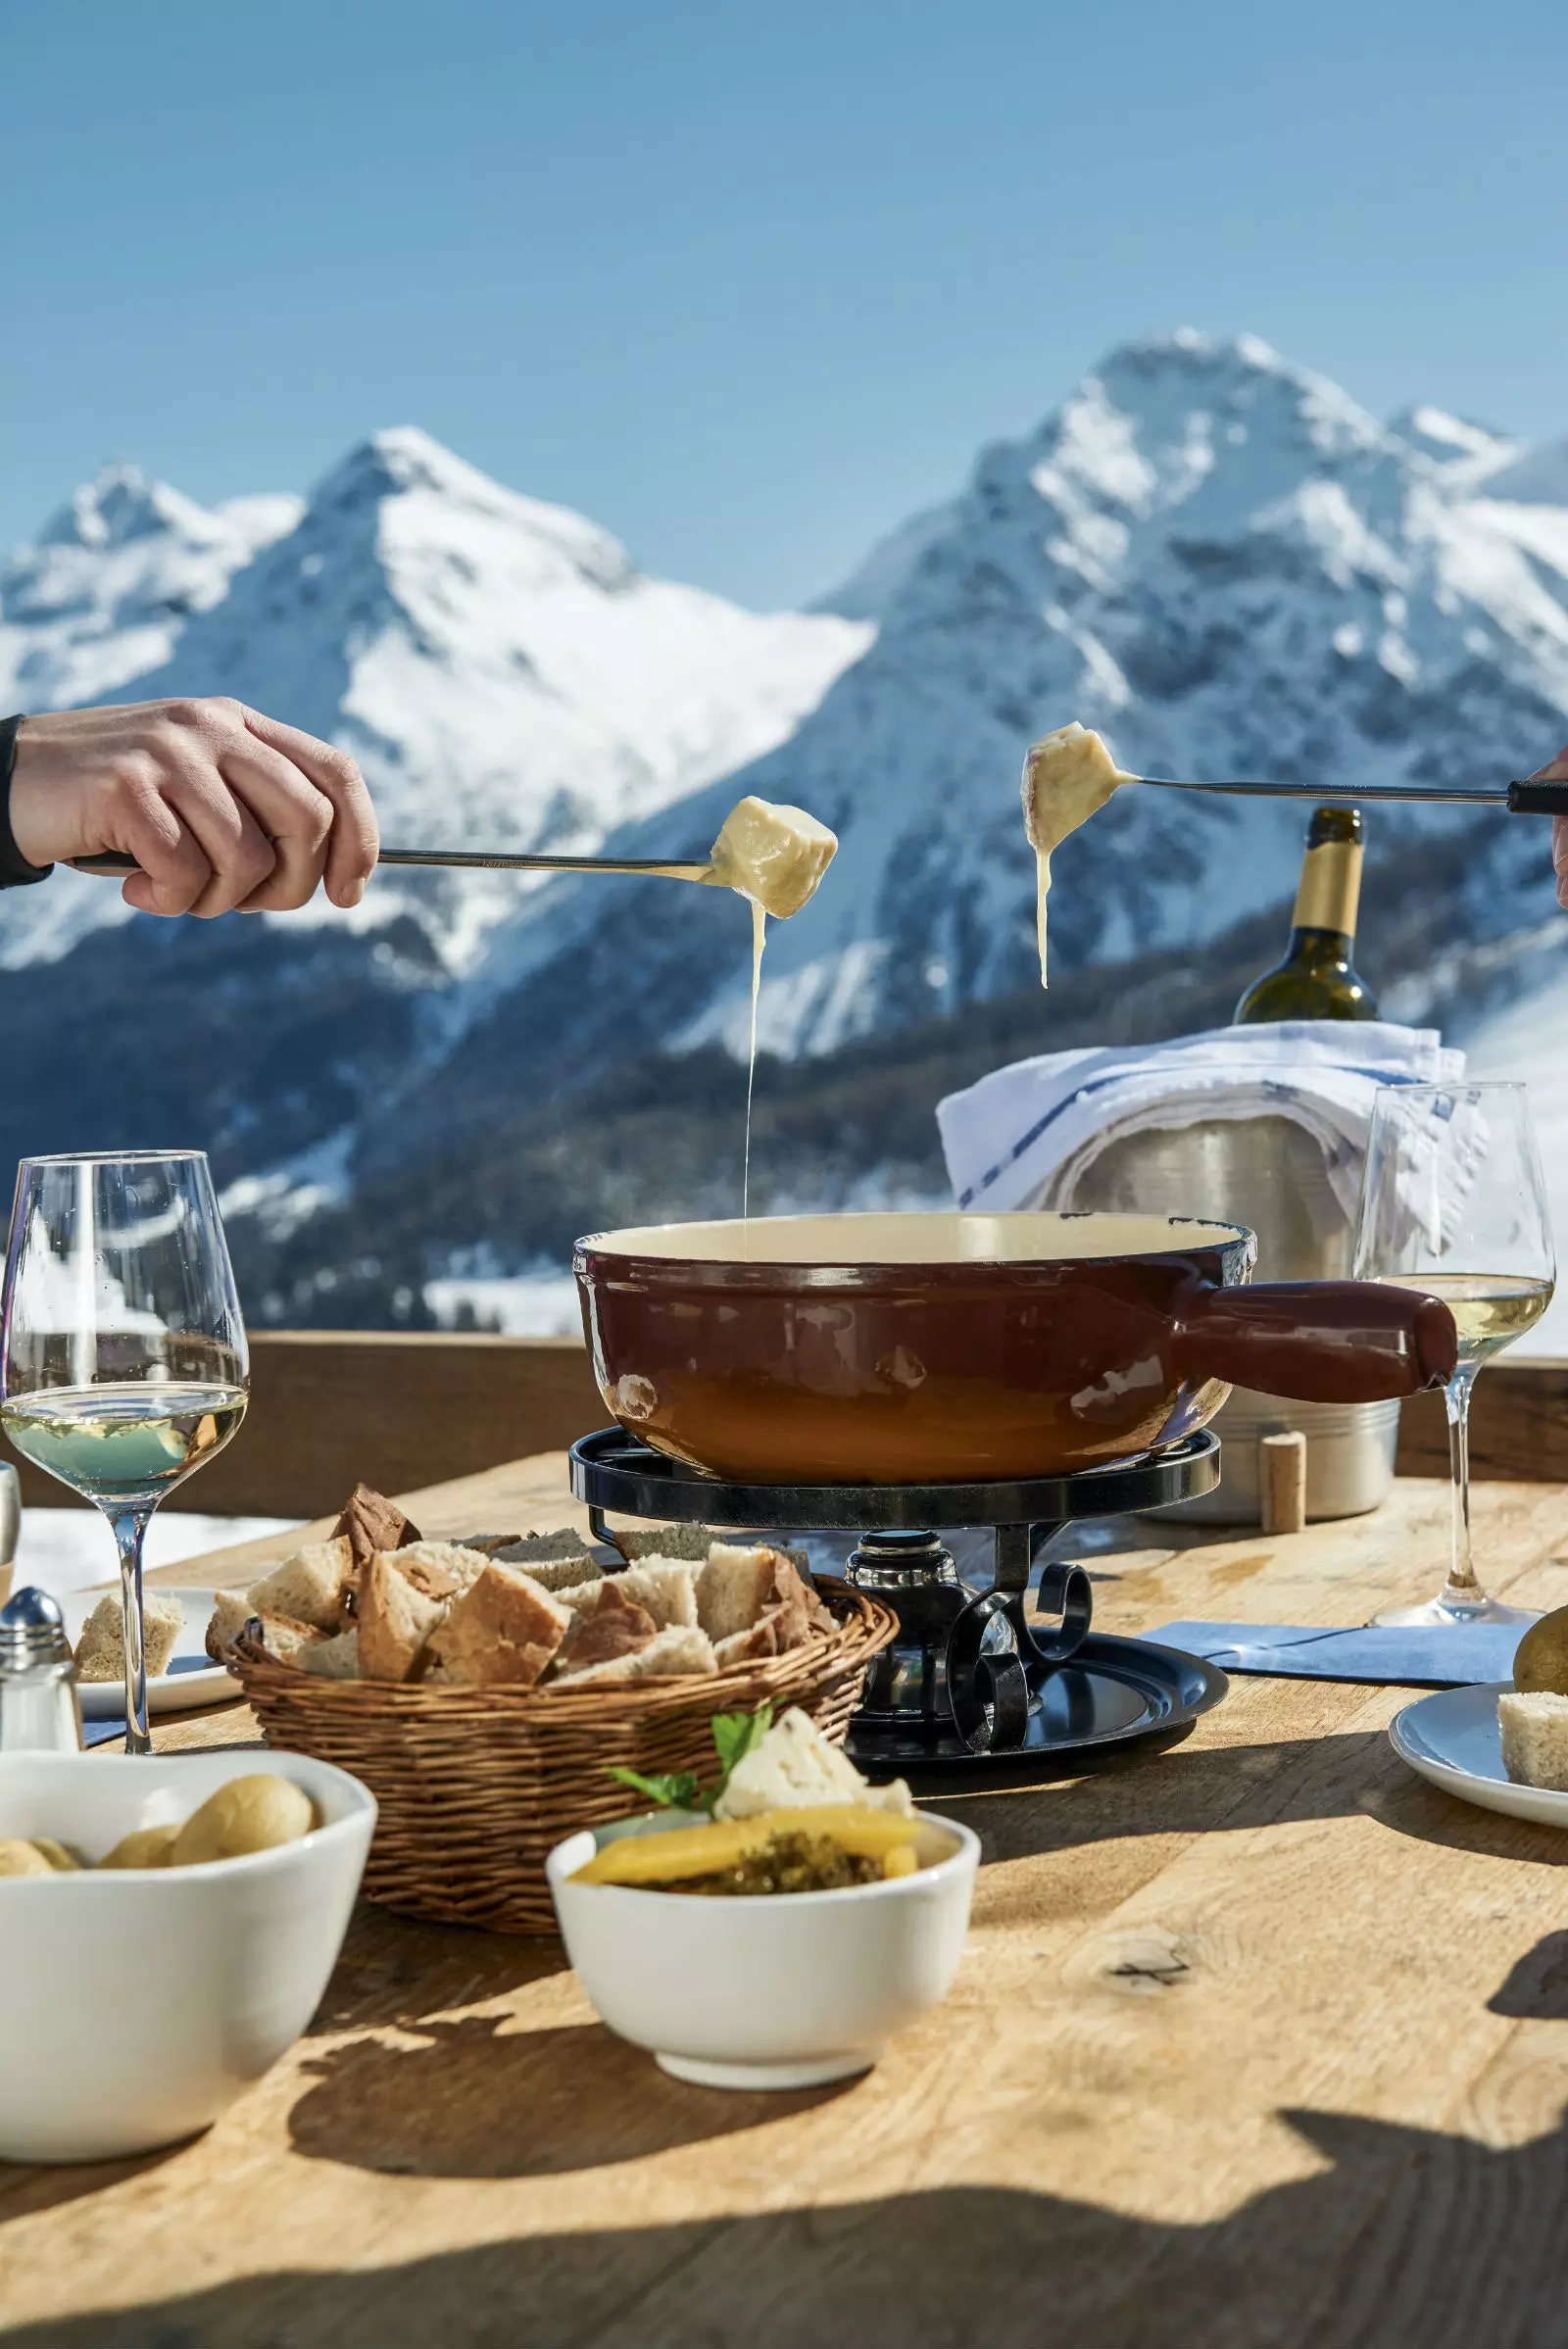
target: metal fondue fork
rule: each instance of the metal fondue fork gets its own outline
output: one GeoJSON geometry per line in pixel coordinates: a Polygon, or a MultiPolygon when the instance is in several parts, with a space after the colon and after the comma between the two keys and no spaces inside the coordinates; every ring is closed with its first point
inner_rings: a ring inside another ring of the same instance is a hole
{"type": "MultiPolygon", "coordinates": [[[[691,881],[703,881],[712,869],[709,862],[607,857],[563,857],[535,855],[382,848],[378,853],[377,864],[388,865],[591,873],[656,874],[691,881]]],[[[134,857],[122,853],[107,852],[71,860],[75,869],[97,875],[121,877],[140,869],[134,857]]]]}
{"type": "Polygon", "coordinates": [[[1512,813],[1568,814],[1568,779],[1528,779],[1471,789],[1447,789],[1402,784],[1356,790],[1311,783],[1300,784],[1260,781],[1204,782],[1137,776],[1136,780],[1154,788],[1310,800],[1318,804],[1348,804],[1364,807],[1383,802],[1421,802],[1458,806],[1505,806],[1512,813]]]}

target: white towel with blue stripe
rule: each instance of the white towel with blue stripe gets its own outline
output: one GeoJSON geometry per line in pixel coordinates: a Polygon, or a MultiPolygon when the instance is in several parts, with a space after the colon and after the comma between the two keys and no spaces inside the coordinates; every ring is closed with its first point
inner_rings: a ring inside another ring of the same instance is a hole
{"type": "Polygon", "coordinates": [[[1348,1219],[1356,1214],[1373,1100],[1380,1085],[1457,1083],[1464,1074],[1464,1053],[1443,1045],[1439,1032],[1385,1023],[1324,1020],[1229,1027],[1151,1046],[1066,1051],[1010,1064],[939,1102],[937,1116],[950,1178],[958,1206],[980,1212],[1031,1208],[1069,1210],[1101,1151],[1136,1134],[1226,1118],[1289,1117],[1312,1135],[1322,1149],[1329,1180],[1348,1219]]]}

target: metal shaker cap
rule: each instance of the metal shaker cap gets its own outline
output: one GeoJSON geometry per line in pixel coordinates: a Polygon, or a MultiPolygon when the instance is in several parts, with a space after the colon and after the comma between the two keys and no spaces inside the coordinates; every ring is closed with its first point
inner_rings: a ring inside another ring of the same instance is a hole
{"type": "Polygon", "coordinates": [[[16,1592],[0,1611],[0,1673],[73,1660],[60,1607],[47,1592],[35,1587],[25,1587],[16,1592]]]}

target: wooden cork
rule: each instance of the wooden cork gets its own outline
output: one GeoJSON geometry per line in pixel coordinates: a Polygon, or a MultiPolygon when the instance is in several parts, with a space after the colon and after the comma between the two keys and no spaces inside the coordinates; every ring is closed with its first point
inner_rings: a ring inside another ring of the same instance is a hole
{"type": "Polygon", "coordinates": [[[1293,1432],[1261,1436],[1258,1441],[1258,1478],[1261,1530],[1271,1534],[1297,1534],[1305,1530],[1306,1437],[1301,1433],[1293,1432]]]}

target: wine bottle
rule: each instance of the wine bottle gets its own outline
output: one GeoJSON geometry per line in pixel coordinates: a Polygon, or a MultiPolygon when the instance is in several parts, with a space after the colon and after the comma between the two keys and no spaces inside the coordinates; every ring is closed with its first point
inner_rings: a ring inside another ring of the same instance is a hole
{"type": "Polygon", "coordinates": [[[1233,1014],[1236,1025],[1307,1019],[1376,1019],[1376,1002],[1352,961],[1363,856],[1361,817],[1354,808],[1321,807],[1314,810],[1308,828],[1289,945],[1284,959],[1246,988],[1233,1014]]]}

